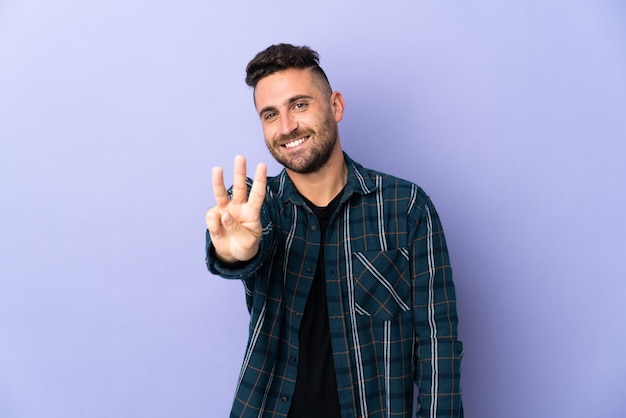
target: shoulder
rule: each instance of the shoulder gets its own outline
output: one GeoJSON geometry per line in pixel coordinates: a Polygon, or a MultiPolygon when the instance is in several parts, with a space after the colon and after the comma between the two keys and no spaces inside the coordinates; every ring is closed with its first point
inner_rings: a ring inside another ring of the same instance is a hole
{"type": "Polygon", "coordinates": [[[359,163],[351,159],[346,154],[346,160],[349,164],[350,176],[358,180],[354,182],[353,187],[360,188],[363,193],[367,194],[376,192],[381,195],[385,200],[389,199],[398,200],[409,200],[422,207],[430,198],[421,186],[413,182],[382,171],[365,167],[359,163]]]}

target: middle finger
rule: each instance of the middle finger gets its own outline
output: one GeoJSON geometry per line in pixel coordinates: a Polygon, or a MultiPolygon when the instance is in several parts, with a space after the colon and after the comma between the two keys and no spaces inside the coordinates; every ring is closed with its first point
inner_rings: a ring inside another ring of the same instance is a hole
{"type": "Polygon", "coordinates": [[[236,203],[243,204],[247,201],[247,192],[246,161],[245,157],[241,155],[237,155],[235,158],[234,167],[234,177],[232,189],[232,201],[236,203]]]}

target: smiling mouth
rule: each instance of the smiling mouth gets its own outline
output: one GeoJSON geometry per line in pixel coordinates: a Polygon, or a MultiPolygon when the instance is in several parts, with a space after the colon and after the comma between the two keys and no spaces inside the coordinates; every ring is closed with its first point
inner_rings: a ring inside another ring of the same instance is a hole
{"type": "Polygon", "coordinates": [[[300,138],[282,145],[283,147],[288,148],[293,148],[298,146],[305,142],[309,139],[309,136],[305,136],[307,137],[300,138]]]}

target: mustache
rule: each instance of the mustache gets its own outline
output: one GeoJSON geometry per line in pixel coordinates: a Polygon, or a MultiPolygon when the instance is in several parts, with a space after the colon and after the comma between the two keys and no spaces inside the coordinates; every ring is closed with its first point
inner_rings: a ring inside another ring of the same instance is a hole
{"type": "Polygon", "coordinates": [[[280,135],[277,139],[279,143],[283,143],[290,142],[296,139],[301,138],[305,136],[311,136],[315,134],[314,130],[310,128],[305,128],[307,129],[298,129],[286,135],[280,135]]]}

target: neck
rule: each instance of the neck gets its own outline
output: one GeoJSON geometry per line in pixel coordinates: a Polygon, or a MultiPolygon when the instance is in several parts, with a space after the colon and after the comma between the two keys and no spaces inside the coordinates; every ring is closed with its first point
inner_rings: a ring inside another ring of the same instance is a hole
{"type": "Polygon", "coordinates": [[[332,200],[344,187],[347,181],[347,167],[341,147],[337,147],[336,151],[332,154],[330,159],[321,169],[314,173],[304,174],[299,174],[287,169],[287,172],[299,193],[318,207],[326,207],[332,200]]]}

